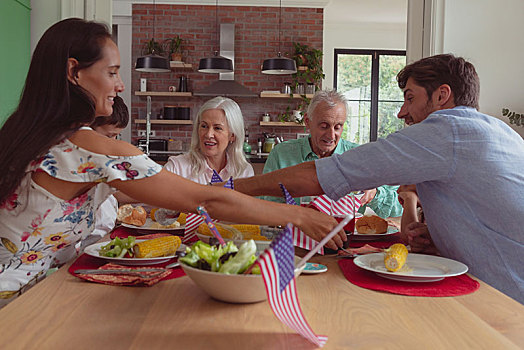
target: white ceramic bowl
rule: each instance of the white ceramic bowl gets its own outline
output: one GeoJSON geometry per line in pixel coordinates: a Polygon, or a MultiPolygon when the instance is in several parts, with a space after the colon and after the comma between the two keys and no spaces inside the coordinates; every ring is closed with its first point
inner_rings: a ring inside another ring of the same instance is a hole
{"type": "MultiPolygon", "coordinates": [[[[231,303],[251,303],[263,301],[267,299],[265,287],[263,279],[261,275],[237,275],[225,274],[198,269],[181,263],[181,267],[189,278],[198,286],[214,299],[231,303]]],[[[298,276],[304,268],[301,268],[300,271],[295,270],[295,275],[298,276]]],[[[295,256],[295,265],[301,259],[295,256]]]]}

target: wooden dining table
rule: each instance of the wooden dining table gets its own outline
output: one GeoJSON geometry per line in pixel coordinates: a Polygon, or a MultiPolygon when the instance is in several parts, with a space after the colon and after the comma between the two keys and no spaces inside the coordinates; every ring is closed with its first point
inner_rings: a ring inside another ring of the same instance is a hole
{"type": "MultiPolygon", "coordinates": [[[[281,323],[273,314],[267,301],[250,304],[231,304],[212,299],[186,276],[161,282],[150,287],[113,286],[87,282],[68,273],[66,265],[0,310],[0,349],[315,349],[314,345],[281,323]]],[[[297,289],[301,306],[306,319],[317,334],[329,336],[324,349],[524,349],[524,306],[481,281],[479,289],[471,294],[453,297],[418,297],[397,295],[365,289],[352,284],[343,275],[334,256],[316,256],[311,260],[328,266],[328,272],[297,277],[297,289]]]]}

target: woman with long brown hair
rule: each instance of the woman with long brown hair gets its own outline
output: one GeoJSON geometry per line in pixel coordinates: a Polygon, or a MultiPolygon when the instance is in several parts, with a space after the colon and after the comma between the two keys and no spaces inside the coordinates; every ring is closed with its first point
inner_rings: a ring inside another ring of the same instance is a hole
{"type": "MultiPolygon", "coordinates": [[[[96,116],[111,115],[114,96],[125,89],[119,74],[120,58],[118,50],[104,25],[79,19],[66,19],[55,24],[46,31],[35,49],[19,106],[0,130],[0,162],[5,170],[0,180],[0,308],[43,277],[49,268],[64,264],[76,255],[75,245],[92,232],[96,205],[93,198],[97,183],[107,182],[108,195],[116,189],[139,201],[158,207],[195,213],[197,206],[203,205],[212,217],[233,222],[275,225],[282,225],[291,222],[316,239],[320,239],[338,224],[333,218],[310,209],[262,201],[224,188],[200,185],[164,170],[135,147],[125,142],[111,139],[99,134],[88,127],[96,116]]],[[[329,243],[330,247],[342,246],[342,234],[329,243]]]]}

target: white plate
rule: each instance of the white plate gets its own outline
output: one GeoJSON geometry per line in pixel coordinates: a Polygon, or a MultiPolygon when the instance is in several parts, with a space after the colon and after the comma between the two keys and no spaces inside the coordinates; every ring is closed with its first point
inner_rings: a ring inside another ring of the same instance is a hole
{"type": "Polygon", "coordinates": [[[443,278],[455,276],[463,274],[468,271],[468,267],[463,263],[453,260],[441,257],[421,254],[409,253],[405,266],[399,271],[395,272],[391,272],[386,269],[384,263],[384,253],[371,253],[373,254],[362,255],[355,258],[354,263],[359,267],[376,273],[381,277],[408,282],[430,282],[442,280],[443,278]]]}
{"type": "Polygon", "coordinates": [[[396,233],[399,232],[398,228],[389,225],[386,233],[378,234],[363,234],[357,233],[359,232],[355,230],[354,234],[352,235],[351,239],[358,240],[374,240],[382,238],[396,233]]]}
{"type": "Polygon", "coordinates": [[[123,223],[122,224],[123,227],[134,229],[138,230],[139,233],[151,233],[151,231],[179,231],[183,232],[185,228],[185,225],[180,225],[179,227],[173,228],[168,228],[152,227],[154,223],[150,218],[146,218],[146,223],[142,226],[137,226],[129,224],[123,223]]]}
{"type": "MultiPolygon", "coordinates": [[[[169,260],[175,257],[175,255],[166,256],[162,257],[148,258],[120,258],[100,256],[99,253],[101,247],[109,243],[109,241],[95,243],[85,248],[84,252],[89,255],[98,258],[107,260],[107,261],[123,265],[139,265],[137,266],[145,265],[149,265],[158,264],[169,260]]],[[[181,244],[177,251],[185,251],[186,246],[183,244],[181,244]]],[[[140,242],[145,240],[136,240],[136,242],[140,242]]]]}

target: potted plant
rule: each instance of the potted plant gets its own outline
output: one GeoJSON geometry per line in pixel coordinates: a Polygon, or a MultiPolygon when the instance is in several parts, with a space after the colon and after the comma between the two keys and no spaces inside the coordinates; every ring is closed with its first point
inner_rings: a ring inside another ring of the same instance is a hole
{"type": "Polygon", "coordinates": [[[180,62],[182,62],[182,55],[181,46],[183,42],[183,40],[178,34],[174,37],[166,40],[164,43],[166,47],[166,50],[169,54],[171,61],[180,62]]]}
{"type": "MultiPolygon", "coordinates": [[[[294,52],[292,56],[298,68],[297,73],[293,74],[293,78],[292,87],[295,94],[299,94],[301,98],[300,103],[294,109],[300,111],[301,117],[292,118],[296,123],[300,124],[303,122],[304,116],[311,99],[306,95],[312,93],[305,88],[297,89],[298,85],[310,84],[314,84],[314,92],[320,89],[321,80],[325,77],[322,66],[322,58],[323,54],[321,50],[316,49],[304,44],[293,42],[294,52]],[[298,93],[297,90],[301,90],[298,93]]],[[[297,104],[293,99],[293,93],[290,94],[292,104],[297,104]]]]}
{"type": "Polygon", "coordinates": [[[323,53],[321,50],[313,48],[305,44],[295,42],[293,43],[294,51],[293,56],[298,68],[297,73],[293,74],[294,84],[295,89],[299,83],[307,83],[315,85],[315,91],[319,90],[321,80],[325,77],[322,66],[322,59],[323,53]],[[306,67],[303,69],[300,67],[306,67]]]}
{"type": "Polygon", "coordinates": [[[513,112],[506,108],[503,108],[502,110],[502,114],[503,116],[507,116],[509,118],[510,124],[514,124],[518,126],[524,126],[524,114],[521,114],[513,112]]]}
{"type": "Polygon", "coordinates": [[[161,56],[165,53],[164,52],[162,45],[158,42],[153,39],[151,39],[145,43],[143,50],[143,55],[148,55],[155,54],[161,56]]]}

